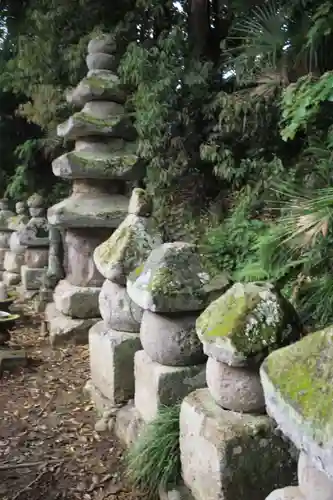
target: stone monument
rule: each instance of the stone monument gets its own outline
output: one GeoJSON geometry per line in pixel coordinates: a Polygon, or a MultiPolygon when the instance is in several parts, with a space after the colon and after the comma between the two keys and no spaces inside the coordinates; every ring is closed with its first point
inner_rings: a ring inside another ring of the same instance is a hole
{"type": "Polygon", "coordinates": [[[10,228],[10,221],[15,215],[9,208],[7,199],[4,198],[0,200],[0,279],[2,280],[5,269],[4,267],[5,255],[9,248],[9,241],[11,234],[14,230],[10,228]]]}
{"type": "MultiPolygon", "coordinates": [[[[142,424],[153,420],[162,406],[171,406],[179,402],[193,390],[206,386],[205,367],[206,357],[195,330],[196,319],[202,310],[210,303],[216,292],[210,285],[211,281],[210,276],[203,267],[195,246],[187,243],[176,242],[164,244],[152,250],[146,262],[134,270],[129,276],[127,282],[127,291],[130,298],[137,306],[144,310],[140,331],[142,349],[136,352],[134,363],[135,385],[134,406],[131,402],[119,411],[116,423],[116,432],[119,438],[128,445],[136,438],[135,434],[142,424]]],[[[223,289],[228,285],[224,282],[223,289]]]]}
{"type": "Polygon", "coordinates": [[[273,488],[287,485],[293,482],[296,474],[296,463],[291,453],[292,445],[280,435],[274,422],[265,413],[265,402],[259,374],[259,366],[264,357],[273,350],[299,339],[301,335],[301,326],[297,315],[290,303],[276,290],[268,284],[258,283],[236,283],[224,294],[210,304],[197,320],[196,329],[208,358],[206,373],[208,388],[195,391],[186,397],[182,403],[180,415],[180,446],[183,481],[196,500],[264,500],[273,488]]]}
{"type": "Polygon", "coordinates": [[[93,258],[94,249],[109,237],[124,219],[127,214],[128,200],[124,194],[126,182],[141,178],[144,174],[144,167],[136,155],[136,132],[129,115],[125,110],[126,94],[115,72],[115,44],[112,35],[105,35],[89,43],[87,61],[89,73],[68,96],[68,100],[76,106],[84,108],[58,127],[58,135],[66,139],[75,140],[75,150],[63,155],[54,161],[52,167],[55,175],[73,181],[72,194],[66,199],[49,209],[48,218],[50,225],[65,231],[65,251],[66,257],[65,278],[58,283],[55,289],[52,303],[47,305],[45,315],[52,345],[70,341],[77,343],[87,343],[89,329],[100,320],[99,305],[99,295],[104,278],[95,265],[93,258]]]}
{"type": "Polygon", "coordinates": [[[21,294],[25,297],[32,297],[37,294],[43,282],[44,277],[46,273],[46,268],[48,260],[48,249],[49,245],[48,224],[46,217],[46,210],[44,200],[39,194],[36,193],[28,199],[27,203],[31,217],[28,223],[23,227],[17,231],[17,239],[20,245],[25,247],[25,253],[24,264],[21,268],[21,294]]]}
{"type": "Polygon", "coordinates": [[[25,262],[25,246],[21,246],[18,236],[18,232],[24,228],[29,221],[29,217],[26,212],[27,207],[25,202],[18,202],[16,205],[16,216],[12,217],[9,224],[9,228],[13,230],[9,240],[9,250],[5,253],[3,280],[6,285],[11,286],[19,285],[21,281],[21,269],[25,262]]]}
{"type": "Polygon", "coordinates": [[[265,500],[331,500],[333,496],[333,390],[332,382],[333,376],[333,337],[332,326],[328,328],[308,335],[299,342],[274,352],[267,357],[261,367],[260,373],[268,412],[275,420],[285,435],[292,440],[300,452],[298,463],[298,486],[291,486],[273,491],[265,500]]]}
{"type": "Polygon", "coordinates": [[[143,310],[130,299],[126,290],[126,280],[128,276],[134,269],[143,264],[152,249],[160,245],[162,240],[152,217],[152,200],[143,189],[136,188],[133,191],[129,205],[127,217],[110,238],[95,249],[94,258],[97,268],[106,279],[102,287],[99,297],[99,307],[103,321],[99,322],[90,329],[89,336],[89,343],[91,374],[91,380],[85,385],[100,415],[116,405],[123,404],[134,397],[134,355],[141,347],[139,333],[143,310]]]}

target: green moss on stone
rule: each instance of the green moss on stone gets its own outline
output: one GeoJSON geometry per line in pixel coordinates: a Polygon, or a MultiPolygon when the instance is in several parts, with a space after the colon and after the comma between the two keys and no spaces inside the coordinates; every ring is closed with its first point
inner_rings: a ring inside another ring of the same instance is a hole
{"type": "Polygon", "coordinates": [[[84,170],[94,169],[105,172],[106,171],[118,172],[120,174],[132,167],[137,163],[138,157],[134,154],[124,154],[120,151],[115,154],[101,154],[98,156],[91,153],[82,152],[78,153],[73,151],[67,154],[69,163],[80,167],[84,170]]]}
{"type": "Polygon", "coordinates": [[[331,440],[333,436],[333,414],[332,410],[333,402],[333,328],[329,328],[304,337],[301,341],[272,353],[265,361],[262,368],[275,388],[281,395],[284,400],[288,403],[301,415],[304,420],[311,422],[312,428],[315,433],[328,432],[331,440]]]}

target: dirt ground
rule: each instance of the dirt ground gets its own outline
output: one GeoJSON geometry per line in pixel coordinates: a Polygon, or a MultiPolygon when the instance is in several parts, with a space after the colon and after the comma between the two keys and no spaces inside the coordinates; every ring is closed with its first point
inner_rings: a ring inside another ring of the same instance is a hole
{"type": "Polygon", "coordinates": [[[6,373],[0,380],[0,500],[54,500],[59,499],[74,500],[133,500],[144,499],[143,495],[133,492],[125,480],[123,450],[114,435],[106,434],[100,435],[94,429],[96,415],[93,407],[83,392],[83,387],[89,376],[89,355],[87,347],[73,347],[51,350],[48,341],[40,336],[40,318],[26,310],[22,315],[21,320],[12,336],[13,344],[26,348],[29,358],[29,366],[10,374],[6,373]]]}

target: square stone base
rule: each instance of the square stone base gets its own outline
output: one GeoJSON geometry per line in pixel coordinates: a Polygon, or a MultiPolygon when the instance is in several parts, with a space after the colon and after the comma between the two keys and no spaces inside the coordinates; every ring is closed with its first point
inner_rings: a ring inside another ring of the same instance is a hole
{"type": "Polygon", "coordinates": [[[92,382],[105,398],[109,400],[111,405],[123,404],[134,397],[134,354],[141,348],[141,344],[139,334],[115,331],[105,326],[104,322],[100,321],[91,328],[89,334],[89,345],[91,378],[92,382]]]}
{"type": "Polygon", "coordinates": [[[22,285],[25,290],[39,290],[43,283],[44,277],[46,273],[47,269],[45,268],[30,268],[24,264],[21,268],[21,277],[22,285]]]}
{"type": "Polygon", "coordinates": [[[74,319],[68,316],[66,316],[57,310],[54,303],[48,303],[45,309],[45,320],[47,324],[47,329],[49,334],[51,345],[55,347],[56,346],[68,344],[88,344],[88,334],[91,327],[96,323],[100,321],[100,318],[78,319],[74,319]]]}
{"type": "Polygon", "coordinates": [[[16,286],[20,284],[21,280],[21,276],[20,274],[7,271],[4,271],[3,274],[2,281],[8,286],[16,286]]]}
{"type": "Polygon", "coordinates": [[[62,280],[57,285],[54,291],[54,301],[57,309],[62,313],[71,317],[82,319],[100,316],[99,307],[99,295],[101,288],[97,287],[82,287],[73,285],[66,280],[62,280]]]}
{"type": "Polygon", "coordinates": [[[180,445],[183,481],[191,491],[196,500],[265,500],[272,490],[297,483],[297,463],[290,453],[292,447],[290,443],[282,439],[276,429],[274,422],[267,416],[256,416],[228,411],[218,407],[211,397],[208,388],[192,392],[183,402],[181,406],[180,423],[180,445]]]}
{"type": "Polygon", "coordinates": [[[205,365],[199,365],[183,367],[175,367],[165,366],[153,361],[142,349],[135,354],[135,405],[142,417],[144,421],[149,422],[155,418],[160,407],[173,405],[180,401],[188,394],[192,391],[206,386],[205,365]]]}

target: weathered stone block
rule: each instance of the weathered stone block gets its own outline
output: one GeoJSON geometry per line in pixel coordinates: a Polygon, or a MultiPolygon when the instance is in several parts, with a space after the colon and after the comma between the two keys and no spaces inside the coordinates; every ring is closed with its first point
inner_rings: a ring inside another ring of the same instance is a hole
{"type": "Polygon", "coordinates": [[[152,360],[164,365],[171,366],[183,366],[201,364],[206,361],[206,357],[203,352],[202,344],[197,336],[195,328],[196,315],[186,315],[177,317],[167,316],[150,312],[147,309],[143,314],[140,331],[140,337],[143,348],[152,360]]]}
{"type": "Polygon", "coordinates": [[[126,288],[108,280],[105,280],[99,296],[99,307],[101,315],[106,325],[112,329],[126,332],[139,333],[140,329],[140,323],[142,318],[143,310],[130,299],[127,293],[126,288]]]}
{"type": "Polygon", "coordinates": [[[51,346],[58,346],[68,344],[88,344],[88,333],[91,327],[100,320],[100,318],[78,319],[74,319],[64,315],[56,309],[55,303],[50,303],[46,305],[45,313],[45,317],[47,324],[51,346]]]}
{"type": "Polygon", "coordinates": [[[48,265],[48,261],[49,249],[47,248],[27,248],[25,251],[25,263],[28,267],[33,268],[43,268],[47,266],[48,265]]]}
{"type": "Polygon", "coordinates": [[[22,274],[9,272],[4,270],[2,278],[4,282],[7,286],[14,286],[18,285],[21,281],[21,275],[22,274]]]}
{"type": "Polygon", "coordinates": [[[5,348],[0,348],[0,378],[4,370],[5,371],[9,371],[21,367],[25,367],[27,364],[27,357],[25,351],[20,349],[17,350],[5,348]]]}
{"type": "Polygon", "coordinates": [[[62,280],[58,284],[54,292],[54,301],[57,309],[62,313],[73,318],[90,318],[99,316],[98,298],[101,289],[97,287],[80,287],[72,285],[66,280],[62,280]]]}
{"type": "Polygon", "coordinates": [[[266,416],[256,416],[228,411],[221,408],[214,402],[207,389],[195,391],[185,398],[181,406],[180,421],[180,445],[183,480],[191,491],[196,500],[264,500],[273,489],[296,483],[296,463],[289,453],[291,445],[282,439],[278,434],[273,420],[266,416]]]}
{"type": "Polygon", "coordinates": [[[3,270],[4,270],[4,264],[5,256],[8,250],[8,248],[0,248],[0,269],[3,270]]]}
{"type": "Polygon", "coordinates": [[[135,405],[144,420],[147,422],[152,420],[156,417],[158,410],[161,406],[170,406],[182,400],[188,394],[195,389],[206,386],[205,365],[199,365],[183,367],[173,367],[165,366],[155,362],[141,349],[135,355],[135,405]]]}
{"type": "Polygon", "coordinates": [[[247,413],[251,412],[256,413],[261,412],[265,413],[265,402],[259,374],[257,370],[251,370],[244,368],[230,366],[219,362],[212,358],[208,358],[206,370],[207,385],[212,396],[216,403],[225,409],[247,413]]]}
{"type": "Polygon", "coordinates": [[[21,266],[21,278],[22,284],[24,289],[29,290],[39,290],[43,282],[44,277],[46,272],[46,268],[30,268],[25,265],[21,266]]]}
{"type": "Polygon", "coordinates": [[[111,330],[106,327],[103,321],[101,321],[92,327],[89,333],[89,345],[90,359],[91,379],[93,383],[107,399],[109,399],[111,404],[117,404],[125,402],[134,397],[134,355],[141,347],[140,339],[138,334],[111,330]]]}
{"type": "Polygon", "coordinates": [[[20,273],[22,265],[25,263],[24,253],[16,253],[9,251],[5,253],[4,264],[4,269],[9,272],[14,273],[20,273]]]}

